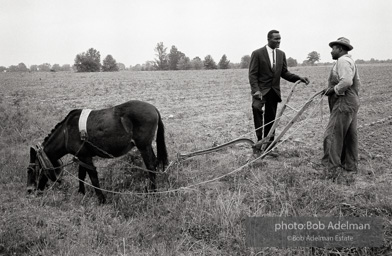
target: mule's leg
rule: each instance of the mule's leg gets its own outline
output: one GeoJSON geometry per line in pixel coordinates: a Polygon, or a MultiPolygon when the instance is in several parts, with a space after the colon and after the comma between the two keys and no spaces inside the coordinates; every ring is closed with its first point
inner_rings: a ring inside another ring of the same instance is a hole
{"type": "Polygon", "coordinates": [[[153,191],[156,191],[156,185],[155,181],[156,177],[155,170],[156,172],[157,161],[156,157],[152,148],[151,145],[150,145],[143,148],[139,148],[139,150],[140,152],[147,169],[153,172],[149,172],[150,185],[150,189],[153,191]]]}
{"type": "Polygon", "coordinates": [[[37,189],[43,191],[47,183],[48,179],[49,178],[45,175],[42,175],[42,177],[40,177],[37,188],[39,188],[37,189]]]}
{"type": "Polygon", "coordinates": [[[57,163],[53,164],[56,169],[55,168],[56,182],[59,184],[63,183],[62,182],[62,168],[59,167],[63,164],[61,162],[57,161],[55,162],[57,163]]]}
{"type": "MultiPolygon", "coordinates": [[[[96,188],[94,188],[99,201],[101,204],[105,203],[106,200],[100,188],[98,176],[98,174],[94,165],[91,157],[88,158],[80,158],[81,161],[90,166],[92,167],[90,168],[92,169],[81,166],[79,168],[79,175],[82,175],[83,173],[80,173],[81,169],[85,170],[84,171],[84,177],[86,176],[86,170],[88,172],[92,185],[96,188]]],[[[84,183],[83,185],[83,191],[84,189],[84,183]]]]}
{"type": "Polygon", "coordinates": [[[86,168],[81,166],[80,164],[79,166],[78,174],[79,182],[79,188],[78,192],[83,194],[84,196],[85,192],[85,187],[84,182],[86,175],[86,168]]]}

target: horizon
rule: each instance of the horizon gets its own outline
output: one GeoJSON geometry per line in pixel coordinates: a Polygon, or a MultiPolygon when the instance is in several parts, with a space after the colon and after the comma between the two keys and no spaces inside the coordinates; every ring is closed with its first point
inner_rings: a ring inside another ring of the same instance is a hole
{"type": "MultiPolygon", "coordinates": [[[[25,64],[28,69],[32,66],[34,65],[39,66],[43,64],[50,64],[52,67],[57,64],[58,65],[62,66],[66,65],[70,65],[71,69],[73,67],[75,63],[57,63],[59,62],[51,63],[46,62],[44,63],[36,63],[28,65],[27,66],[25,62],[20,62],[7,66],[3,65],[2,66],[0,62],[0,67],[4,67],[8,68],[12,66],[16,66],[22,63],[25,64]]],[[[355,62],[359,61],[363,61],[366,63],[358,63],[361,64],[373,64],[392,63],[392,59],[379,59],[371,58],[367,60],[361,59],[354,59],[355,62]],[[371,62],[374,61],[373,63],[371,62]]],[[[154,61],[155,59],[153,60],[147,60],[141,63],[138,63],[134,65],[128,65],[124,63],[118,62],[116,63],[119,64],[124,64],[125,68],[128,69],[135,66],[139,65],[143,66],[146,62],[150,61],[154,61]]],[[[319,61],[313,66],[322,65],[331,64],[335,61],[333,60],[329,61],[325,61],[327,62],[319,61]]],[[[237,62],[234,62],[229,59],[230,63],[235,64],[240,64],[241,60],[237,62]]],[[[296,60],[298,65],[296,66],[302,66],[303,62],[297,61],[299,60],[293,59],[296,60]]],[[[192,58],[189,59],[191,60],[196,57],[200,57],[203,62],[204,58],[205,57],[196,56],[192,58]]],[[[102,63],[105,57],[101,56],[101,63],[102,63]]],[[[214,61],[217,62],[221,59],[217,60],[213,57],[214,61]]],[[[287,56],[286,55],[287,59],[293,57],[287,56]]],[[[114,56],[112,57],[116,60],[114,56]]],[[[99,51],[98,49],[95,50],[99,51]]],[[[188,57],[190,56],[185,55],[188,57]]],[[[167,52],[168,53],[171,51],[167,52]]]]}
{"type": "MultiPolygon", "coordinates": [[[[372,58],[368,60],[358,59],[354,59],[355,62],[360,61],[364,61],[364,63],[356,63],[357,65],[368,64],[385,64],[392,63],[392,59],[388,59],[382,60],[372,58]],[[372,62],[373,59],[376,62],[372,62]]],[[[0,62],[0,67],[3,67],[8,68],[12,66],[17,66],[22,63],[25,64],[28,69],[30,69],[30,67],[34,65],[39,66],[43,64],[50,64],[51,66],[52,67],[57,64],[61,67],[65,65],[70,65],[71,70],[72,69],[75,63],[47,63],[49,62],[44,63],[27,65],[23,62],[19,63],[14,64],[7,66],[3,65],[2,66],[0,62]]],[[[297,67],[302,66],[321,66],[330,64],[332,65],[334,61],[333,59],[332,61],[322,62],[318,62],[313,65],[303,65],[303,63],[297,61],[297,67]]],[[[146,61],[142,63],[138,63],[134,65],[127,65],[123,63],[119,62],[116,63],[118,64],[124,64],[125,68],[129,69],[138,65],[144,66],[143,65],[148,61],[146,61]]],[[[230,61],[230,63],[238,65],[241,63],[239,62],[234,62],[230,61]]],[[[166,71],[175,71],[173,70],[163,70],[166,71]]],[[[101,64],[103,60],[101,57],[101,64]]],[[[203,62],[203,60],[205,58],[201,58],[203,62]]],[[[286,57],[289,58],[291,57],[286,57]]],[[[215,59],[214,60],[217,62],[215,59]]]]}

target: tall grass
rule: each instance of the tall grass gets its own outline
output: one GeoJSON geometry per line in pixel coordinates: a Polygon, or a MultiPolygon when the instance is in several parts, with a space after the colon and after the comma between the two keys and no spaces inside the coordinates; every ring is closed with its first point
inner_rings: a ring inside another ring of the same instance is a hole
{"type": "MultiPolygon", "coordinates": [[[[29,146],[42,140],[59,121],[73,108],[102,108],[131,99],[146,100],[156,105],[161,112],[166,128],[166,140],[171,161],[175,161],[177,152],[187,152],[214,146],[246,134],[249,139],[254,137],[249,91],[245,70],[209,72],[129,72],[90,74],[59,73],[51,74],[0,74],[3,86],[0,99],[0,172],[2,176],[0,184],[0,254],[7,255],[327,255],[332,252],[341,255],[382,255],[391,252],[392,226],[390,222],[392,213],[390,177],[391,151],[390,123],[364,127],[360,132],[361,149],[360,174],[353,186],[339,185],[323,179],[317,164],[321,155],[322,133],[328,118],[327,113],[321,122],[319,113],[310,117],[306,125],[279,147],[279,158],[267,158],[244,167],[240,171],[209,183],[170,193],[153,195],[138,195],[146,189],[147,174],[129,165],[143,166],[137,150],[117,160],[96,160],[101,187],[126,194],[107,194],[107,204],[99,206],[93,188],[87,187],[85,196],[77,193],[78,182],[66,172],[62,184],[53,184],[41,194],[25,195],[26,170],[29,146]],[[384,221],[384,248],[342,248],[338,249],[316,248],[246,248],[244,222],[247,216],[380,216],[384,221]]],[[[157,182],[159,191],[168,191],[213,179],[243,166],[251,150],[248,146],[238,145],[224,150],[174,163],[166,175],[158,175],[157,182]]],[[[362,67],[364,88],[371,85],[373,90],[364,89],[360,114],[362,123],[372,122],[386,116],[385,109],[390,106],[391,89],[387,85],[387,77],[373,81],[370,76],[381,77],[389,67],[362,67]],[[378,96],[377,91],[382,92],[383,98],[378,96]],[[371,104],[378,99],[379,105],[371,104]]],[[[295,72],[309,77],[313,82],[308,88],[299,87],[292,103],[299,105],[312,94],[325,86],[328,67],[296,68],[295,72]]],[[[65,169],[75,175],[77,166],[71,165],[65,169]]],[[[287,95],[290,85],[283,82],[283,93],[287,95]]],[[[290,117],[285,117],[281,124],[286,124],[290,117]]]]}

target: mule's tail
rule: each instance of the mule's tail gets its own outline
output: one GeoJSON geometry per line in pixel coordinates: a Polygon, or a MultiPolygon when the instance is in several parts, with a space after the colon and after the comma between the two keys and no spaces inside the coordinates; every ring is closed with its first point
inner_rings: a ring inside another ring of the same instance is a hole
{"type": "Polygon", "coordinates": [[[158,112],[159,119],[158,124],[157,135],[156,139],[157,149],[157,158],[158,164],[161,163],[162,165],[163,171],[165,170],[165,166],[168,165],[168,157],[167,150],[165,142],[165,136],[164,125],[161,118],[159,111],[158,112]]]}

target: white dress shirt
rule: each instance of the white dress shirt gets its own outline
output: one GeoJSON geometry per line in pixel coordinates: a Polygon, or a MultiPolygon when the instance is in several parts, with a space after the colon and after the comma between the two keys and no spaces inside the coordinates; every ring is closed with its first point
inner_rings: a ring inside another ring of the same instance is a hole
{"type": "Polygon", "coordinates": [[[271,48],[267,45],[266,44],[268,54],[269,56],[270,61],[271,65],[271,69],[273,66],[273,60],[275,56],[275,65],[276,63],[276,55],[275,50],[271,48]]]}

